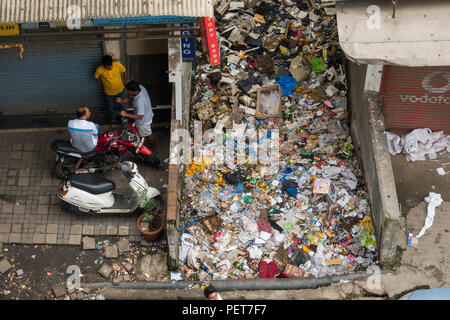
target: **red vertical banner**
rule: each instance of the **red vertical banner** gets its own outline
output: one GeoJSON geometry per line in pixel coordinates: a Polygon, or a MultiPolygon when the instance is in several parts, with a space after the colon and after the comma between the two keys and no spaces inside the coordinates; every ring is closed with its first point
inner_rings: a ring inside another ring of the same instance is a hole
{"type": "Polygon", "coordinates": [[[211,66],[215,66],[220,64],[220,52],[218,44],[214,19],[206,17],[200,17],[199,20],[200,30],[202,41],[202,45],[203,49],[208,55],[211,66]]]}

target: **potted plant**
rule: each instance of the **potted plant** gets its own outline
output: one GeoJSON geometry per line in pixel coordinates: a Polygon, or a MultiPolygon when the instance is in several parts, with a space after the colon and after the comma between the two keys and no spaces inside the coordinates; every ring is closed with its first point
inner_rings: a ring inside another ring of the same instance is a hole
{"type": "Polygon", "coordinates": [[[137,226],[146,241],[154,241],[158,239],[161,232],[164,226],[164,222],[162,217],[159,213],[161,212],[163,208],[162,204],[153,198],[151,198],[146,202],[142,208],[144,213],[139,217],[137,222],[137,226]]]}

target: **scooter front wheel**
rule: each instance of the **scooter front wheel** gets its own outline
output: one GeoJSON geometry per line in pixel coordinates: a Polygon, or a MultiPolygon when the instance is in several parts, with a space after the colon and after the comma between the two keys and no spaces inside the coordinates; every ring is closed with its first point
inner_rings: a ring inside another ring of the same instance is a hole
{"type": "Polygon", "coordinates": [[[138,159],[150,165],[151,166],[158,168],[160,164],[160,159],[156,156],[153,154],[148,155],[144,154],[138,154],[138,159]]]}

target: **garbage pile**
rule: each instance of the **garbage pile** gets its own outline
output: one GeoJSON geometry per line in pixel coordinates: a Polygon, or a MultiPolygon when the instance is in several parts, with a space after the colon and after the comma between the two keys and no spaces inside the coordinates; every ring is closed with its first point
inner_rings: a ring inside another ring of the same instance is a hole
{"type": "Polygon", "coordinates": [[[204,153],[202,161],[192,162],[186,170],[184,192],[180,213],[181,224],[180,265],[185,279],[198,280],[225,279],[229,278],[320,277],[364,269],[377,262],[377,250],[370,209],[361,171],[355,156],[348,125],[346,75],[342,65],[344,56],[339,44],[335,16],[327,14],[319,2],[294,0],[262,1],[255,0],[239,1],[222,0],[216,4],[216,24],[221,53],[221,66],[212,68],[204,54],[197,51],[195,86],[192,101],[190,128],[193,137],[194,121],[201,121],[203,131],[210,129],[220,133],[226,146],[236,146],[232,139],[240,135],[254,136],[258,130],[265,129],[269,135],[277,129],[279,133],[278,151],[262,150],[267,152],[268,162],[252,164],[248,161],[252,148],[246,139],[245,163],[213,164],[214,153],[204,153]],[[268,169],[275,156],[279,162],[274,172],[268,169]]]}

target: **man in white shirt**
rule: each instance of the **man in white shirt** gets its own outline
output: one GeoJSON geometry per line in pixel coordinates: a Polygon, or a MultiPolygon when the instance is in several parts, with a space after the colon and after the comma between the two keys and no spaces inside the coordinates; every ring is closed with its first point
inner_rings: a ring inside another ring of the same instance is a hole
{"type": "Polygon", "coordinates": [[[121,116],[129,118],[134,119],[136,124],[137,129],[141,137],[148,137],[150,145],[153,145],[153,139],[151,126],[153,119],[154,114],[153,114],[151,101],[148,93],[144,86],[135,81],[130,81],[126,86],[128,98],[123,99],[119,98],[115,99],[119,103],[127,103],[133,97],[133,102],[134,114],[130,114],[125,111],[121,111],[121,116]]]}
{"type": "Polygon", "coordinates": [[[80,152],[85,153],[93,151],[96,148],[99,134],[100,134],[100,129],[99,125],[89,121],[87,121],[90,117],[91,113],[88,107],[84,106],[78,107],[76,113],[77,119],[71,120],[68,123],[68,128],[71,138],[70,140],[73,147],[79,150],[80,152]]]}

